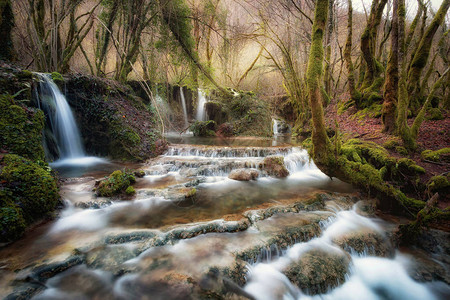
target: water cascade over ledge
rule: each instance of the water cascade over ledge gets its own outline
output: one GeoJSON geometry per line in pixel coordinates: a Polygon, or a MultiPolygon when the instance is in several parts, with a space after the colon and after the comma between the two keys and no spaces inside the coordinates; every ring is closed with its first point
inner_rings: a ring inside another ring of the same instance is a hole
{"type": "Polygon", "coordinates": [[[75,166],[87,166],[102,163],[106,163],[106,160],[97,157],[87,156],[84,151],[81,135],[72,111],[65,96],[61,92],[58,87],[52,79],[50,74],[36,73],[39,79],[39,89],[37,95],[39,107],[45,111],[51,125],[51,129],[54,135],[59,153],[59,159],[51,164],[54,167],[58,167],[70,165],[75,166]]]}
{"type": "Polygon", "coordinates": [[[187,111],[186,102],[183,90],[183,87],[180,86],[180,91],[181,101],[183,112],[185,128],[187,128],[189,125],[187,111]]]}
{"type": "Polygon", "coordinates": [[[196,120],[199,121],[206,121],[206,114],[205,105],[207,101],[205,93],[202,89],[198,89],[198,100],[196,114],[196,120]]]}
{"type": "Polygon", "coordinates": [[[367,299],[371,300],[398,299],[440,299],[439,292],[443,295],[449,291],[447,285],[433,286],[413,280],[407,269],[413,264],[413,259],[394,250],[389,238],[393,227],[367,213],[370,202],[359,197],[351,186],[336,179],[331,180],[315,166],[304,149],[287,145],[274,147],[246,146],[213,146],[182,144],[171,144],[165,154],[149,161],[140,167],[146,174],[133,185],[137,193],[129,199],[96,197],[93,190],[101,176],[68,179],[62,186],[62,194],[67,205],[58,218],[50,222],[29,243],[34,246],[0,250],[0,260],[8,267],[11,250],[21,258],[0,283],[0,298],[14,292],[14,297],[25,290],[36,299],[140,299],[148,297],[155,299],[207,299],[211,295],[220,295],[219,299],[255,299],[259,300],[312,299],[367,299]],[[273,178],[262,166],[266,158],[277,157],[283,160],[289,175],[284,178],[273,178]],[[247,181],[230,179],[231,173],[239,170],[256,172],[260,175],[247,181]],[[19,278],[30,278],[42,284],[38,285],[19,278]],[[10,284],[20,287],[14,290],[10,284]]]}

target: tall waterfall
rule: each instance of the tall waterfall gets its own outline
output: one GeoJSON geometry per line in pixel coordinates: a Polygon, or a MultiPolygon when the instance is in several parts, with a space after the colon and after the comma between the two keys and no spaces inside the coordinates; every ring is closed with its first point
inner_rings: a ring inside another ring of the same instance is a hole
{"type": "Polygon", "coordinates": [[[60,91],[58,87],[51,78],[50,74],[45,74],[37,73],[40,80],[39,106],[43,106],[43,109],[47,111],[53,133],[54,133],[59,150],[60,159],[75,158],[79,158],[85,156],[80,133],[70,107],[64,95],[60,91]]]}
{"type": "Polygon", "coordinates": [[[185,127],[188,127],[189,123],[188,122],[187,110],[186,103],[184,95],[183,89],[180,85],[180,90],[181,100],[183,112],[184,117],[185,127]]]}
{"type": "Polygon", "coordinates": [[[206,98],[206,96],[203,90],[199,89],[198,90],[198,101],[196,115],[196,120],[199,121],[204,121],[206,120],[206,116],[205,105],[207,101],[206,98]]]}

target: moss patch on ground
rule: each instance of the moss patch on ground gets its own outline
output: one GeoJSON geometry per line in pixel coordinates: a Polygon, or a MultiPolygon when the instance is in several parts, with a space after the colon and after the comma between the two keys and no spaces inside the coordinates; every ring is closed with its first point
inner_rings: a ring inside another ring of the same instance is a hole
{"type": "Polygon", "coordinates": [[[450,148],[442,148],[442,149],[434,151],[428,150],[426,150],[421,153],[421,157],[422,159],[431,161],[436,162],[443,161],[450,162],[450,148]]]}

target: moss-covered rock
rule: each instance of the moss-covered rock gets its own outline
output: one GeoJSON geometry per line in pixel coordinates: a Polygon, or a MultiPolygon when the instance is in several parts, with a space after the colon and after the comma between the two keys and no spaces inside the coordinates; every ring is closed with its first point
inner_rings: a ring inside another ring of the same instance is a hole
{"type": "Polygon", "coordinates": [[[6,233],[3,235],[8,240],[16,238],[22,234],[25,225],[28,225],[44,217],[54,210],[59,200],[57,181],[52,175],[50,169],[43,164],[39,165],[27,159],[17,155],[9,154],[3,157],[0,162],[0,187],[1,209],[0,222],[2,227],[1,231],[6,233]]]}
{"type": "Polygon", "coordinates": [[[448,195],[450,191],[450,187],[449,174],[445,176],[441,175],[435,176],[432,177],[429,181],[427,185],[428,190],[431,192],[437,192],[442,195],[448,195]]]}
{"type": "Polygon", "coordinates": [[[98,196],[109,197],[120,194],[124,192],[129,195],[131,195],[135,192],[131,185],[136,182],[134,175],[128,172],[124,172],[117,170],[112,173],[105,179],[99,182],[95,190],[98,196]]]}
{"type": "Polygon", "coordinates": [[[421,157],[422,159],[436,162],[443,161],[450,162],[450,148],[442,148],[442,149],[434,151],[428,150],[426,150],[421,153],[421,157]]]}
{"type": "Polygon", "coordinates": [[[190,130],[193,132],[194,136],[206,137],[211,136],[215,136],[215,131],[217,127],[217,126],[216,122],[212,120],[207,120],[209,121],[197,121],[190,126],[190,130]]]}
{"type": "Polygon", "coordinates": [[[0,95],[0,111],[2,112],[0,115],[0,148],[11,153],[17,154],[30,159],[44,161],[45,157],[44,150],[42,144],[42,132],[44,125],[44,113],[40,110],[19,105],[14,101],[13,97],[7,94],[0,95]]]}
{"type": "Polygon", "coordinates": [[[284,163],[284,157],[280,156],[269,156],[264,158],[263,162],[261,163],[259,167],[270,176],[281,178],[287,177],[289,174],[289,172],[286,167],[284,163]]]}
{"type": "Polygon", "coordinates": [[[314,295],[320,293],[324,293],[331,288],[335,287],[345,282],[345,277],[348,272],[348,269],[350,261],[349,257],[343,252],[335,251],[326,251],[319,249],[313,249],[303,254],[300,258],[298,262],[291,266],[283,273],[304,292],[314,295]]]}

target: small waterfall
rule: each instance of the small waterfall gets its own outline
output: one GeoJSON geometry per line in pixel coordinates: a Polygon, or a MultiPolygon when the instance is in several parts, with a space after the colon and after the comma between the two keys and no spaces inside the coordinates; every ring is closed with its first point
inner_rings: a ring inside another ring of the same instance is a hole
{"type": "Polygon", "coordinates": [[[273,124],[273,135],[278,135],[278,121],[275,119],[272,120],[273,124]]]}
{"type": "Polygon", "coordinates": [[[188,122],[187,110],[186,103],[184,95],[183,89],[184,88],[180,87],[180,91],[182,107],[184,116],[185,127],[188,127],[189,123],[188,122]]]}
{"type": "Polygon", "coordinates": [[[45,74],[37,73],[40,80],[39,106],[43,106],[44,110],[48,111],[48,117],[50,118],[51,128],[56,138],[60,154],[60,159],[73,158],[79,158],[85,156],[79,130],[70,107],[65,97],[51,78],[49,74],[45,74]]]}
{"type": "Polygon", "coordinates": [[[205,105],[207,101],[206,96],[203,90],[199,89],[198,90],[198,102],[196,114],[196,120],[199,121],[206,121],[206,116],[205,105]]]}

